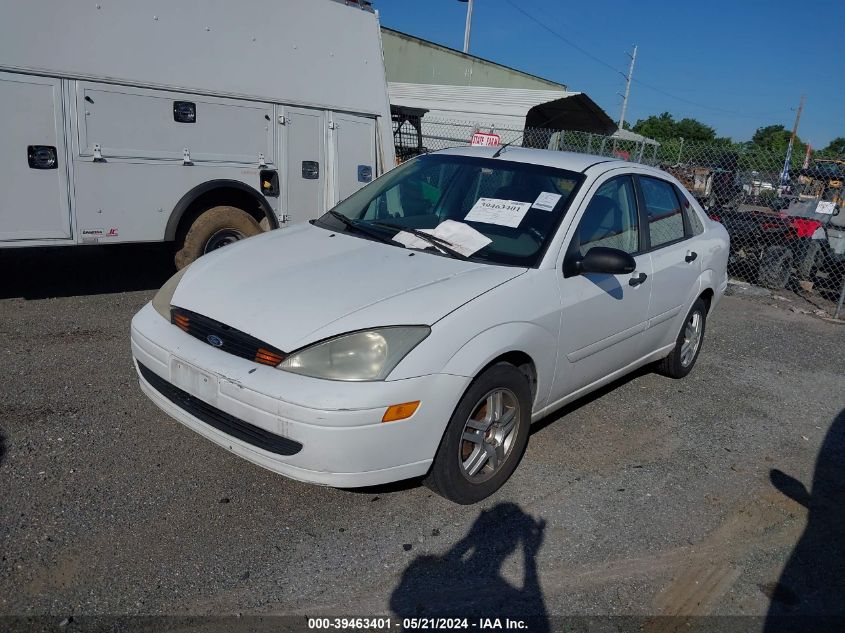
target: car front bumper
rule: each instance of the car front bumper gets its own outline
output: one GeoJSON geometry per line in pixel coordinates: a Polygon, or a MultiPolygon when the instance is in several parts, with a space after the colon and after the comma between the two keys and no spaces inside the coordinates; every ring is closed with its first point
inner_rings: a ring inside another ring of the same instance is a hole
{"type": "Polygon", "coordinates": [[[273,471],[297,480],[340,487],[354,487],[381,484],[427,473],[446,426],[470,378],[445,374],[432,374],[403,380],[371,382],[340,382],[305,377],[258,364],[221,351],[179,330],[147,304],[133,319],[131,330],[132,351],[142,390],[163,411],[181,423],[237,455],[273,471]],[[419,400],[421,404],[413,416],[404,420],[382,424],[381,418],[389,405],[419,400]]]}

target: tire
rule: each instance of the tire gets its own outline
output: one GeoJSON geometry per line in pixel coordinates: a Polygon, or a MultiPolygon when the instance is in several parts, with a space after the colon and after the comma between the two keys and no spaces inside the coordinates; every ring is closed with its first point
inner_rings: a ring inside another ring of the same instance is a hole
{"type": "Polygon", "coordinates": [[[793,262],[793,254],[791,250],[785,247],[774,246],[765,250],[759,266],[758,275],[758,284],[769,289],[778,290],[784,289],[788,284],[791,278],[793,262]]]}
{"type": "Polygon", "coordinates": [[[205,211],[195,219],[189,228],[185,236],[180,249],[176,252],[175,263],[177,268],[181,269],[190,264],[206,253],[238,240],[258,234],[262,232],[258,222],[250,215],[241,209],[230,206],[216,206],[205,211]]]}
{"type": "Polygon", "coordinates": [[[665,376],[676,379],[684,378],[690,373],[696,362],[702,347],[706,326],[707,307],[704,301],[700,297],[693,305],[686,317],[676,340],[676,345],[672,352],[657,365],[656,371],[665,376]],[[685,345],[691,340],[696,331],[698,336],[693,344],[694,348],[690,357],[685,345]],[[693,324],[693,320],[697,318],[697,326],[693,324]]]}
{"type": "Polygon", "coordinates": [[[520,370],[508,363],[497,363],[478,376],[460,400],[448,424],[429,473],[424,482],[431,490],[456,503],[466,505],[478,502],[494,493],[509,479],[521,460],[526,448],[530,431],[532,398],[528,379],[520,370]],[[496,409],[504,415],[486,415],[492,409],[496,409]],[[507,420],[512,420],[511,431],[507,430],[507,420]],[[464,438],[474,436],[472,441],[464,438]],[[468,472],[477,468],[475,473],[468,472]]]}
{"type": "Polygon", "coordinates": [[[797,267],[796,274],[800,280],[809,280],[817,266],[817,260],[822,250],[821,244],[815,240],[811,240],[806,249],[804,256],[800,261],[797,267]]]}

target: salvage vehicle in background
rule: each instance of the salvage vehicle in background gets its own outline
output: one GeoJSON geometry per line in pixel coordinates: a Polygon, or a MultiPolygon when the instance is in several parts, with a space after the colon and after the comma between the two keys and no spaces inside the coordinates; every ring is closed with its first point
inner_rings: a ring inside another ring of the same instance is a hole
{"type": "Polygon", "coordinates": [[[710,218],[723,224],[731,237],[731,254],[729,262],[731,273],[767,288],[780,290],[797,281],[810,281],[824,287],[833,279],[845,253],[845,215],[841,214],[839,205],[829,201],[790,196],[777,197],[773,195],[767,200],[768,206],[741,204],[735,208],[725,207],[708,210],[710,218]]]}
{"type": "Polygon", "coordinates": [[[391,125],[378,20],[369,2],[346,0],[248,0],[232,3],[111,0],[101,3],[31,0],[4,3],[0,38],[0,247],[19,247],[171,241],[176,245],[176,264],[181,267],[205,253],[268,228],[282,227],[317,216],[395,164],[391,125]]]}
{"type": "Polygon", "coordinates": [[[168,415],[239,456],[294,479],[342,487],[368,486],[421,475],[432,489],[458,503],[475,503],[496,491],[511,476],[525,451],[531,422],[641,366],[654,362],[659,372],[678,379],[690,373],[702,348],[706,319],[727,288],[728,236],[723,226],[708,219],[696,201],[669,174],[647,166],[582,154],[509,147],[451,149],[411,159],[357,192],[315,221],[261,236],[204,257],[174,276],[132,320],[132,351],[143,391],[168,415]]]}

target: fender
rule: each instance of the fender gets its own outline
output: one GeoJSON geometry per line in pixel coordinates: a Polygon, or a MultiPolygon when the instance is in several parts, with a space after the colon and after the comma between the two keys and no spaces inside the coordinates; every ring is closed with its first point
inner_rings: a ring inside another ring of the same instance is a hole
{"type": "Polygon", "coordinates": [[[196,186],[183,195],[176,205],[171,213],[166,226],[164,239],[168,241],[174,240],[179,223],[184,213],[193,203],[199,197],[216,189],[226,188],[239,190],[248,194],[258,203],[273,229],[279,228],[279,222],[268,201],[262,194],[252,187],[240,181],[227,179],[218,179],[209,181],[196,186]]]}
{"type": "Polygon", "coordinates": [[[511,352],[521,352],[530,357],[534,363],[537,376],[537,389],[534,405],[535,409],[543,406],[547,400],[556,367],[558,342],[555,335],[547,330],[535,324],[527,322],[512,322],[492,327],[478,334],[462,346],[446,363],[441,372],[456,375],[471,377],[477,376],[483,368],[498,357],[511,352]],[[507,347],[502,347],[503,340],[508,342],[507,347]]]}

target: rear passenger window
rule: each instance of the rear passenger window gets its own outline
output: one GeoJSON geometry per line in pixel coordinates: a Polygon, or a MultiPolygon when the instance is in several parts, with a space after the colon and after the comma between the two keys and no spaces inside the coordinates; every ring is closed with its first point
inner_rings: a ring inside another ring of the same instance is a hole
{"type": "Polygon", "coordinates": [[[656,248],[664,244],[683,239],[685,235],[684,222],[680,205],[673,186],[667,182],[647,177],[640,177],[640,183],[647,214],[649,235],[652,248],[656,248]]]}
{"type": "Polygon", "coordinates": [[[682,209],[692,236],[703,234],[704,226],[697,212],[693,209],[692,205],[683,193],[676,190],[676,194],[681,202],[682,209]]]}

